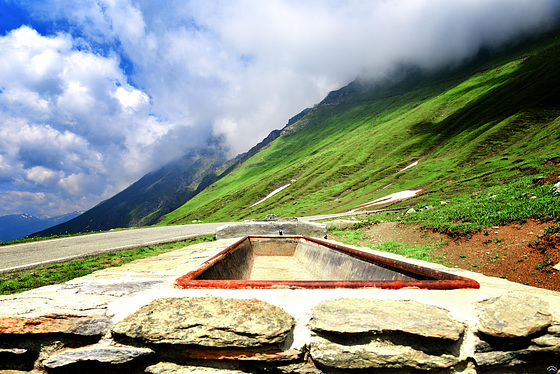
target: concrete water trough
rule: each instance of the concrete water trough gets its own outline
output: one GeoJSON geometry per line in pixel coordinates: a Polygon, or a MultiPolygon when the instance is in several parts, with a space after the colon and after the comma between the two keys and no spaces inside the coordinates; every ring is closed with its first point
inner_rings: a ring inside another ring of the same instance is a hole
{"type": "Polygon", "coordinates": [[[278,288],[282,287],[293,288],[375,288],[398,289],[403,288],[440,289],[480,288],[479,283],[471,279],[390,258],[369,253],[319,239],[302,236],[246,236],[225,249],[203,263],[199,267],[175,280],[175,286],[182,288],[218,288],[227,289],[250,288],[278,288]]]}

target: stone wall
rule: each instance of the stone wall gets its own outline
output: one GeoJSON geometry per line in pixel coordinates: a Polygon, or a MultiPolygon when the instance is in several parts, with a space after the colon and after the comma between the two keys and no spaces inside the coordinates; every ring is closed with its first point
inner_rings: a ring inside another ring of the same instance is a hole
{"type": "Polygon", "coordinates": [[[546,373],[554,367],[560,367],[560,293],[530,287],[465,271],[417,261],[415,263],[476,279],[481,285],[481,289],[445,290],[402,289],[398,290],[362,289],[309,290],[284,288],[261,290],[183,290],[172,288],[174,280],[230,244],[232,239],[198,245],[100,272],[65,283],[15,295],[0,297],[0,372],[5,373],[239,373],[413,373],[426,371],[440,373],[546,373]]]}
{"type": "Polygon", "coordinates": [[[216,234],[217,239],[223,239],[239,237],[243,237],[249,235],[298,235],[319,238],[327,238],[327,230],[325,224],[306,221],[298,221],[296,217],[291,219],[276,219],[256,221],[246,221],[238,223],[228,224],[218,228],[216,234]]]}

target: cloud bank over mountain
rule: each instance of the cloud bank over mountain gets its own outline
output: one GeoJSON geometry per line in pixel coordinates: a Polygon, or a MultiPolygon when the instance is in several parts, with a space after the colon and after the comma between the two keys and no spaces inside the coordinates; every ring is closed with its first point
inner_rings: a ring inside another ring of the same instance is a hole
{"type": "Polygon", "coordinates": [[[85,209],[114,194],[143,175],[194,148],[204,147],[211,138],[219,139],[232,155],[246,150],[263,138],[273,129],[282,127],[293,114],[318,102],[329,92],[360,76],[374,79],[386,77],[398,63],[414,64],[429,69],[462,62],[484,47],[493,48],[545,30],[556,24],[560,11],[559,1],[499,0],[303,1],[281,0],[194,1],[70,0],[32,1],[23,0],[0,3],[0,13],[11,15],[0,20],[0,215],[13,213],[56,214],[85,209]]]}

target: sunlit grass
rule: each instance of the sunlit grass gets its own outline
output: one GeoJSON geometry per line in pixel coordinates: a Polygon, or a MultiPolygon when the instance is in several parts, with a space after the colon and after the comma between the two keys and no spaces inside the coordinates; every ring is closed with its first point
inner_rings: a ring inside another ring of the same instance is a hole
{"type": "Polygon", "coordinates": [[[72,279],[90,274],[95,271],[107,268],[120,266],[131,262],[138,259],[154,256],[187,246],[203,242],[216,240],[214,236],[205,236],[184,241],[156,246],[143,247],[124,251],[104,254],[83,259],[75,260],[63,263],[42,266],[34,269],[17,272],[0,274],[0,295],[5,295],[17,293],[44,286],[63,283],[72,279]]]}
{"type": "Polygon", "coordinates": [[[534,185],[531,177],[526,177],[512,183],[490,187],[468,196],[457,197],[448,201],[443,205],[436,202],[428,210],[426,204],[415,206],[416,213],[406,215],[402,218],[403,222],[420,224],[424,228],[434,229],[450,235],[465,235],[481,229],[496,225],[502,225],[514,222],[525,222],[529,219],[547,220],[560,220],[560,195],[551,193],[551,185],[534,185]]]}
{"type": "MultiPolygon", "coordinates": [[[[369,244],[365,246],[377,251],[388,252],[398,254],[406,257],[430,262],[441,263],[443,254],[437,256],[433,254],[434,249],[439,248],[447,244],[444,240],[436,243],[431,243],[414,245],[410,245],[397,241],[388,241],[374,245],[369,244]]],[[[361,242],[370,239],[365,230],[361,228],[352,228],[344,230],[332,230],[331,233],[336,239],[336,240],[346,244],[357,246],[363,246],[361,242]]]]}
{"type": "Polygon", "coordinates": [[[375,245],[369,245],[368,247],[375,250],[393,253],[409,258],[421,260],[429,262],[441,263],[442,261],[443,254],[437,256],[433,254],[434,249],[442,247],[446,245],[446,241],[440,241],[442,242],[417,245],[409,245],[396,241],[389,241],[375,245]]]}

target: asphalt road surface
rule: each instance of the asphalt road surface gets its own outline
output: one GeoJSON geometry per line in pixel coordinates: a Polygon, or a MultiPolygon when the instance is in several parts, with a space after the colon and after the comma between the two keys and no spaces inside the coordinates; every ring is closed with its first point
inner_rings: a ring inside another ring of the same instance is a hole
{"type": "Polygon", "coordinates": [[[180,241],[195,237],[215,234],[217,228],[226,224],[224,223],[200,223],[202,224],[181,225],[145,228],[100,233],[55,239],[4,246],[0,246],[0,273],[9,272],[28,269],[43,265],[63,262],[95,255],[107,252],[112,252],[146,246],[155,245],[180,241]]]}

